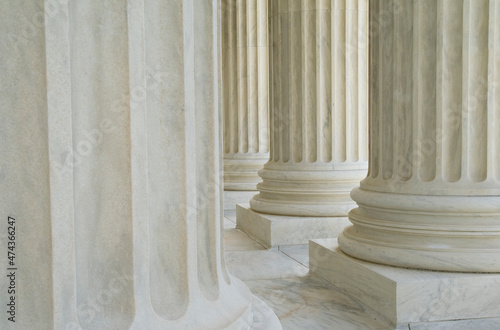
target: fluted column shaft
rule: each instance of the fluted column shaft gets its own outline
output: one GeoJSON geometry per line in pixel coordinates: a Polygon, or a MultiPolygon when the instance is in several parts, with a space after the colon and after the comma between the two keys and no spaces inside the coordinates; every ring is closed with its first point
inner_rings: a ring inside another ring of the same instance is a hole
{"type": "Polygon", "coordinates": [[[370,89],[370,163],[368,176],[352,194],[359,207],[348,215],[354,226],[345,231],[338,241],[343,251],[359,258],[398,266],[442,270],[499,272],[500,266],[500,0],[450,1],[399,1],[382,0],[370,2],[370,89]]]}
{"type": "Polygon", "coordinates": [[[222,13],[222,77],[224,148],[224,190],[256,190],[256,185],[260,180],[257,173],[269,158],[269,134],[268,91],[269,87],[268,24],[268,0],[223,0],[222,13]]]}
{"type": "MultiPolygon", "coordinates": [[[[0,282],[0,303],[5,307],[14,298],[17,308],[15,323],[2,316],[0,328],[39,329],[250,329],[256,319],[265,320],[262,304],[242,283],[229,275],[225,267],[221,227],[221,136],[219,132],[219,70],[218,1],[175,0],[48,1],[37,0],[24,3],[4,2],[0,14],[0,76],[4,77],[0,86],[0,185],[5,193],[0,194],[0,211],[4,222],[10,217],[16,220],[14,284],[4,274],[0,282]],[[6,295],[8,285],[17,289],[6,295]]],[[[6,249],[11,238],[1,234],[0,245],[6,249]]],[[[8,266],[7,252],[0,259],[2,267],[8,266]]],[[[279,323],[268,328],[280,328],[279,323]]]]}
{"type": "Polygon", "coordinates": [[[345,216],[353,204],[348,192],[366,175],[368,151],[367,146],[367,102],[368,98],[367,33],[367,1],[288,1],[270,0],[270,63],[271,143],[270,160],[259,173],[264,182],[258,185],[259,194],[249,203],[254,211],[275,214],[306,216],[345,216]]]}

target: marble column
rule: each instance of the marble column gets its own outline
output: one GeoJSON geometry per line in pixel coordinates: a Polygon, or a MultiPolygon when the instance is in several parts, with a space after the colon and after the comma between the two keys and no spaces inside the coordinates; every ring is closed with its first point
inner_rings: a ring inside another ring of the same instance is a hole
{"type": "Polygon", "coordinates": [[[366,176],[368,151],[367,130],[368,71],[367,60],[367,1],[288,1],[270,0],[270,76],[271,142],[270,159],[259,173],[263,180],[258,186],[259,194],[251,200],[250,205],[253,210],[264,213],[295,216],[345,216],[354,205],[348,193],[366,176]]]}
{"type": "Polygon", "coordinates": [[[219,5],[218,1],[174,0],[50,1],[37,0],[24,3],[4,2],[0,14],[0,71],[2,78],[0,85],[0,187],[0,210],[2,218],[0,244],[5,250],[0,259],[3,268],[12,267],[13,279],[2,275],[0,302],[2,306],[15,302],[13,323],[5,312],[0,321],[0,328],[39,329],[280,329],[279,321],[269,308],[226,271],[221,230],[221,136],[219,132],[219,5]],[[7,242],[14,242],[14,260],[7,259],[7,242]],[[15,219],[15,228],[6,236],[8,219],[15,219]],[[16,287],[7,294],[9,285],[16,287]]]}
{"type": "Polygon", "coordinates": [[[266,247],[293,244],[306,244],[310,239],[317,238],[336,237],[348,223],[347,214],[355,205],[349,195],[351,190],[366,176],[368,152],[367,104],[368,100],[368,4],[366,0],[346,1],[291,1],[269,0],[270,52],[270,159],[258,173],[264,181],[256,186],[260,194],[254,196],[248,204],[237,206],[237,226],[266,247]]]}
{"type": "Polygon", "coordinates": [[[500,0],[448,1],[399,1],[396,14],[382,15],[390,12],[392,1],[383,0],[370,2],[370,10],[375,14],[370,39],[370,166],[368,176],[352,194],[359,207],[349,213],[353,226],[345,230],[338,242],[344,252],[357,258],[396,266],[447,271],[478,272],[500,272],[500,0]]]}
{"type": "MultiPolygon", "coordinates": [[[[268,85],[269,60],[268,51],[268,0],[223,0],[222,13],[222,95],[224,119],[223,129],[224,133],[224,190],[229,191],[255,191],[260,178],[257,173],[269,158],[269,140],[268,85]]],[[[241,200],[247,202],[251,198],[251,194],[241,200]]]]}
{"type": "Polygon", "coordinates": [[[452,320],[464,320],[469,328],[490,328],[489,321],[500,316],[500,181],[500,0],[467,0],[445,1],[423,0],[370,0],[370,79],[370,151],[368,176],[351,195],[359,206],[348,214],[351,225],[337,238],[310,241],[310,271],[332,283],[338,288],[355,296],[363,307],[373,308],[402,328],[413,328],[412,321],[425,328],[454,328],[452,320]]]}

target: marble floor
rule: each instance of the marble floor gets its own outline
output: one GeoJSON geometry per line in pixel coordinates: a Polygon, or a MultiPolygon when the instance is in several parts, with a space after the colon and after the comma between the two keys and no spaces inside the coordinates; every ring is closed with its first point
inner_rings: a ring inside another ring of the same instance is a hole
{"type": "Polygon", "coordinates": [[[225,210],[224,219],[226,257],[227,265],[231,273],[244,281],[253,293],[269,305],[275,312],[279,318],[284,330],[301,329],[337,329],[341,330],[360,329],[386,329],[437,330],[500,329],[500,319],[489,319],[473,323],[469,320],[460,320],[451,322],[402,324],[397,326],[393,325],[387,320],[376,312],[362,305],[327,282],[309,273],[308,250],[308,245],[292,246],[286,246],[270,249],[266,249],[258,243],[236,228],[236,210],[225,210]]]}

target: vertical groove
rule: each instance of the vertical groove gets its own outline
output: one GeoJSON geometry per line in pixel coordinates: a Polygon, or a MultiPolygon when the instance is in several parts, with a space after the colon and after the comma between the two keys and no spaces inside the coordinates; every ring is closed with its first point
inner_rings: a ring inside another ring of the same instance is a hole
{"type": "Polygon", "coordinates": [[[150,216],[149,221],[149,294],[152,308],[157,315],[166,319],[175,319],[185,314],[189,304],[189,289],[191,276],[186,276],[191,265],[190,250],[187,243],[190,238],[186,216],[188,209],[188,192],[186,186],[186,174],[182,171],[188,167],[194,171],[194,164],[186,159],[186,141],[194,137],[190,134],[186,135],[185,126],[192,124],[187,117],[191,114],[194,102],[193,98],[186,97],[185,77],[194,80],[187,66],[188,54],[185,58],[185,46],[183,36],[184,26],[183,22],[184,8],[180,2],[155,0],[145,2],[145,17],[149,18],[145,23],[146,66],[168,68],[169,78],[159,89],[148,92],[146,101],[147,111],[147,141],[170,141],[170,143],[148,143],[149,202],[148,207],[150,216]],[[172,233],[176,233],[178,240],[171,240],[172,233]],[[162,164],[166,170],[158,170],[158,164],[162,164]],[[168,109],[184,111],[165,111],[168,109]],[[176,135],[176,139],[170,138],[176,135]]]}
{"type": "Polygon", "coordinates": [[[257,127],[258,133],[258,153],[265,153],[269,152],[269,99],[269,58],[268,35],[268,0],[258,0],[257,5],[257,40],[258,62],[258,119],[257,117],[258,123],[257,127]]]}
{"type": "Polygon", "coordinates": [[[469,145],[468,161],[469,165],[468,171],[469,177],[472,181],[477,182],[484,181],[487,176],[487,136],[488,132],[487,128],[487,111],[488,57],[488,20],[483,18],[489,16],[484,14],[488,9],[488,0],[474,0],[475,4],[470,3],[470,23],[469,56],[468,68],[469,67],[469,123],[468,129],[469,133],[469,137],[468,141],[469,145]]]}
{"type": "Polygon", "coordinates": [[[246,1],[247,31],[247,46],[248,72],[247,78],[248,84],[248,151],[252,153],[258,152],[258,101],[258,70],[259,66],[258,59],[258,46],[257,5],[257,1],[246,1]]]}
{"type": "Polygon", "coordinates": [[[399,51],[395,53],[395,72],[394,86],[395,90],[394,101],[394,108],[395,114],[394,119],[395,143],[395,156],[393,160],[393,166],[400,180],[406,181],[410,179],[412,175],[412,154],[413,150],[412,143],[412,134],[413,130],[412,123],[412,94],[404,92],[412,89],[413,79],[412,75],[413,67],[407,59],[411,58],[413,50],[412,33],[412,25],[405,23],[412,20],[413,13],[410,6],[400,7],[400,14],[395,16],[394,29],[401,32],[395,34],[394,47],[399,51]]]}
{"type": "Polygon", "coordinates": [[[332,54],[333,58],[332,73],[334,81],[332,84],[334,99],[333,107],[334,111],[334,120],[335,124],[334,129],[334,147],[335,161],[343,163],[346,159],[346,97],[346,65],[345,42],[346,38],[345,29],[346,25],[345,20],[345,2],[341,0],[341,9],[332,10],[332,18],[334,26],[332,36],[332,54]]]}
{"type": "MultiPolygon", "coordinates": [[[[186,130],[191,127],[195,127],[195,138],[192,145],[187,145],[186,151],[197,149],[195,160],[196,190],[196,210],[197,224],[196,228],[197,266],[197,274],[199,288],[204,298],[211,301],[217,300],[219,293],[219,274],[217,266],[218,261],[217,252],[217,245],[220,216],[220,210],[216,200],[219,185],[217,173],[218,173],[219,150],[217,146],[219,142],[217,124],[217,95],[215,89],[205,87],[212,87],[216,76],[215,72],[216,66],[214,52],[218,49],[211,38],[198,38],[192,47],[195,54],[207,54],[203,56],[195,56],[192,64],[188,62],[187,67],[191,66],[194,73],[192,82],[187,82],[186,86],[192,86],[190,91],[185,87],[188,97],[194,99],[195,105],[194,116],[186,119],[196,121],[194,126],[186,126],[186,130]],[[196,148],[196,146],[205,146],[205,148],[196,148]]],[[[214,31],[214,17],[205,13],[211,13],[212,4],[208,2],[202,2],[193,7],[194,11],[192,15],[196,18],[193,23],[195,31],[214,31]]],[[[185,174],[190,175],[191,171],[185,174]]]]}
{"type": "Polygon", "coordinates": [[[315,162],[317,158],[317,118],[317,97],[316,92],[318,87],[316,78],[317,74],[316,69],[316,58],[317,54],[316,47],[316,22],[315,11],[311,10],[303,10],[302,14],[304,18],[304,24],[303,28],[304,38],[304,62],[303,62],[305,74],[304,84],[305,102],[304,113],[307,114],[306,119],[305,131],[306,143],[306,161],[310,163],[315,162]]]}
{"type": "Polygon", "coordinates": [[[358,100],[358,78],[359,74],[358,61],[358,31],[357,27],[358,23],[357,19],[358,15],[357,1],[347,3],[352,7],[347,7],[345,11],[346,29],[346,45],[345,49],[346,55],[346,134],[346,160],[353,162],[358,161],[358,147],[359,143],[358,136],[358,111],[359,107],[358,100]]]}
{"type": "Polygon", "coordinates": [[[436,1],[436,8],[436,52],[435,89],[435,134],[434,138],[435,144],[435,153],[436,157],[435,164],[436,168],[435,173],[435,178],[439,180],[443,180],[442,172],[443,174],[443,153],[441,137],[439,136],[443,123],[443,114],[445,110],[443,108],[443,70],[444,68],[442,58],[443,60],[444,35],[443,20],[444,22],[443,1],[436,1]]]}
{"type": "Polygon", "coordinates": [[[228,154],[231,150],[230,145],[231,141],[230,120],[231,113],[230,104],[230,96],[229,81],[231,69],[230,60],[231,56],[230,55],[231,50],[230,45],[230,38],[231,30],[230,25],[231,15],[228,1],[221,1],[221,30],[224,31],[220,34],[222,38],[221,42],[222,46],[222,63],[227,63],[227,65],[222,66],[221,70],[222,72],[222,80],[224,87],[222,88],[223,126],[223,152],[228,154]]]}
{"type": "Polygon", "coordinates": [[[290,137],[294,135],[291,131],[291,115],[289,109],[290,98],[289,97],[289,82],[291,78],[290,56],[294,50],[293,46],[290,42],[290,28],[291,20],[289,15],[281,15],[283,27],[281,31],[282,44],[281,49],[280,65],[281,69],[280,76],[280,92],[279,96],[280,100],[280,109],[281,115],[280,130],[282,134],[281,147],[281,162],[288,162],[290,159],[290,155],[293,148],[290,144],[290,137]]]}
{"type": "Polygon", "coordinates": [[[379,12],[380,2],[369,1],[369,13],[370,17],[369,24],[369,33],[370,37],[369,44],[369,91],[369,115],[370,119],[369,132],[370,155],[369,162],[369,170],[371,178],[375,178],[379,177],[381,161],[381,135],[380,116],[379,112],[380,106],[380,98],[381,74],[380,76],[381,67],[378,65],[381,51],[380,42],[381,27],[377,22],[377,13],[379,12]]]}
{"type": "Polygon", "coordinates": [[[418,111],[419,115],[417,149],[419,158],[418,163],[418,171],[420,179],[426,182],[431,181],[436,177],[436,129],[435,125],[436,121],[436,54],[437,6],[437,2],[433,1],[423,1],[418,3],[418,18],[415,22],[418,30],[417,36],[418,48],[414,50],[418,52],[417,65],[418,70],[417,87],[418,111]]]}
{"type": "MultiPolygon", "coordinates": [[[[72,114],[74,151],[86,156],[74,170],[75,260],[77,302],[79,306],[98,297],[109,288],[110,280],[118,276],[133,277],[133,244],[132,227],[130,153],[130,112],[109,113],[108,106],[125,95],[130,95],[126,103],[133,107],[134,102],[144,101],[145,94],[136,88],[130,89],[128,23],[127,14],[112,16],[112,12],[127,13],[127,1],[120,0],[107,3],[101,2],[69,2],[72,104],[72,114]],[[113,129],[108,135],[101,127],[103,121],[107,121],[113,129]]],[[[82,309],[77,309],[81,329],[94,329],[98,323],[105,325],[113,324],[118,328],[128,328],[134,317],[134,294],[132,285],[127,285],[102,311],[98,317],[90,320],[82,309]]]]}
{"type": "Polygon", "coordinates": [[[462,127],[461,131],[462,135],[462,159],[461,178],[469,178],[468,168],[469,170],[469,159],[468,155],[469,151],[469,142],[468,144],[469,132],[468,128],[469,124],[469,95],[468,91],[469,87],[469,67],[465,64],[469,63],[470,57],[469,48],[470,50],[470,9],[467,5],[467,2],[464,2],[463,15],[463,36],[462,59],[462,68],[461,66],[462,74],[462,115],[461,117],[462,121],[461,125],[462,127]]]}
{"type": "Polygon", "coordinates": [[[500,5],[499,1],[490,1],[489,40],[489,49],[491,53],[489,60],[488,95],[489,127],[490,137],[488,138],[489,148],[488,152],[490,169],[487,175],[497,181],[500,180],[500,5]]]}
{"type": "MultiPolygon", "coordinates": [[[[388,179],[391,178],[393,171],[392,167],[393,163],[392,158],[394,153],[393,146],[394,146],[393,137],[394,133],[392,129],[393,121],[393,104],[394,94],[392,76],[393,78],[393,65],[392,61],[393,47],[393,37],[382,38],[381,45],[382,58],[379,64],[382,70],[381,80],[382,78],[384,82],[381,91],[381,104],[382,116],[381,120],[382,144],[381,174],[384,179],[388,179]]],[[[392,14],[385,18],[381,33],[382,35],[386,34],[390,36],[394,23],[392,14]]],[[[389,11],[389,7],[385,6],[381,10],[389,11]]],[[[384,1],[384,5],[389,4],[384,1]]]]}
{"type": "Polygon", "coordinates": [[[273,1],[269,0],[268,5],[269,25],[268,27],[269,47],[269,113],[270,111],[269,136],[270,143],[269,145],[270,161],[276,161],[276,157],[275,136],[277,129],[276,130],[277,125],[275,117],[276,116],[275,97],[275,87],[274,87],[276,83],[275,78],[275,70],[277,70],[277,63],[275,60],[275,54],[277,53],[275,49],[277,47],[274,36],[277,31],[276,27],[277,25],[277,18],[275,14],[275,4],[273,1]]]}
{"type": "Polygon", "coordinates": [[[277,161],[276,146],[276,138],[277,126],[278,128],[276,117],[277,111],[275,94],[276,96],[276,71],[279,63],[276,61],[277,45],[274,35],[278,33],[277,27],[278,23],[278,18],[276,14],[276,3],[271,0],[269,7],[269,73],[269,109],[270,113],[269,134],[270,141],[269,148],[269,159],[273,161],[277,161]]]}
{"type": "Polygon", "coordinates": [[[462,163],[462,132],[462,71],[463,63],[462,59],[463,23],[463,3],[458,4],[443,1],[441,4],[442,8],[442,46],[440,59],[442,68],[441,77],[441,88],[437,90],[441,93],[442,121],[442,167],[441,172],[444,180],[448,182],[455,182],[461,179],[462,163]]]}
{"type": "MultiPolygon", "coordinates": [[[[296,164],[304,160],[303,154],[304,150],[303,145],[303,130],[302,109],[303,95],[302,84],[303,78],[301,67],[301,47],[294,47],[294,51],[290,51],[290,69],[294,69],[295,79],[290,79],[289,83],[291,84],[290,107],[291,117],[292,139],[291,143],[293,147],[291,151],[293,155],[292,159],[296,164]]],[[[290,38],[291,38],[290,45],[302,45],[301,23],[302,19],[300,11],[290,12],[291,25],[290,38]]]]}
{"type": "Polygon", "coordinates": [[[368,94],[368,55],[369,50],[368,35],[368,17],[369,13],[368,9],[368,0],[360,0],[360,4],[358,8],[359,12],[357,32],[358,34],[358,79],[357,83],[358,89],[358,132],[358,161],[368,161],[368,94]]]}
{"type": "Polygon", "coordinates": [[[247,57],[248,46],[247,13],[245,0],[237,0],[237,45],[238,77],[237,87],[238,89],[238,116],[239,152],[246,153],[248,152],[248,105],[249,101],[248,94],[248,55],[247,57]]]}
{"type": "Polygon", "coordinates": [[[230,153],[237,153],[239,149],[238,116],[238,56],[237,33],[238,29],[237,16],[237,9],[235,1],[228,1],[229,17],[228,29],[229,53],[229,62],[228,66],[230,70],[227,86],[229,100],[228,104],[229,120],[229,132],[230,136],[229,145],[230,153]]]}
{"type": "Polygon", "coordinates": [[[331,25],[331,21],[329,17],[332,13],[328,10],[317,10],[317,30],[318,58],[316,67],[318,84],[318,121],[321,125],[318,130],[318,150],[319,152],[318,159],[323,162],[330,162],[332,158],[332,150],[331,109],[332,96],[331,77],[331,25]]]}

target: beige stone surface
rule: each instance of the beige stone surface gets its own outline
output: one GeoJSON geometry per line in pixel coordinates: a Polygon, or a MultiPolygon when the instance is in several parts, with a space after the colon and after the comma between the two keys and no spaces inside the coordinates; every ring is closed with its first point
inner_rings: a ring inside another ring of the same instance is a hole
{"type": "MultiPolygon", "coordinates": [[[[451,272],[440,272],[399,268],[367,262],[348,256],[341,251],[336,239],[312,240],[309,245],[310,271],[325,279],[358,301],[364,306],[372,308],[389,319],[395,324],[404,324],[411,323],[411,329],[439,329],[453,326],[452,322],[447,323],[442,321],[464,320],[468,319],[467,324],[472,328],[481,328],[481,325],[487,325],[491,318],[500,318],[499,293],[498,287],[500,283],[500,274],[478,274],[451,272]],[[424,323],[419,326],[412,323],[424,323]]],[[[498,324],[498,320],[490,324],[498,324]]],[[[489,327],[483,329],[495,329],[489,327]]]]}
{"type": "MultiPolygon", "coordinates": [[[[277,316],[241,282],[227,272],[223,251],[222,224],[221,136],[219,129],[219,3],[215,1],[112,0],[108,1],[73,1],[66,5],[56,1],[5,2],[0,13],[0,119],[0,210],[3,221],[9,216],[16,218],[17,313],[15,326],[4,317],[0,318],[1,329],[281,329],[277,316]]],[[[9,279],[2,275],[0,304],[7,307],[9,279]]],[[[6,223],[2,222],[0,246],[7,247],[6,223]]],[[[7,253],[1,253],[0,265],[7,266],[7,253]]]]}

